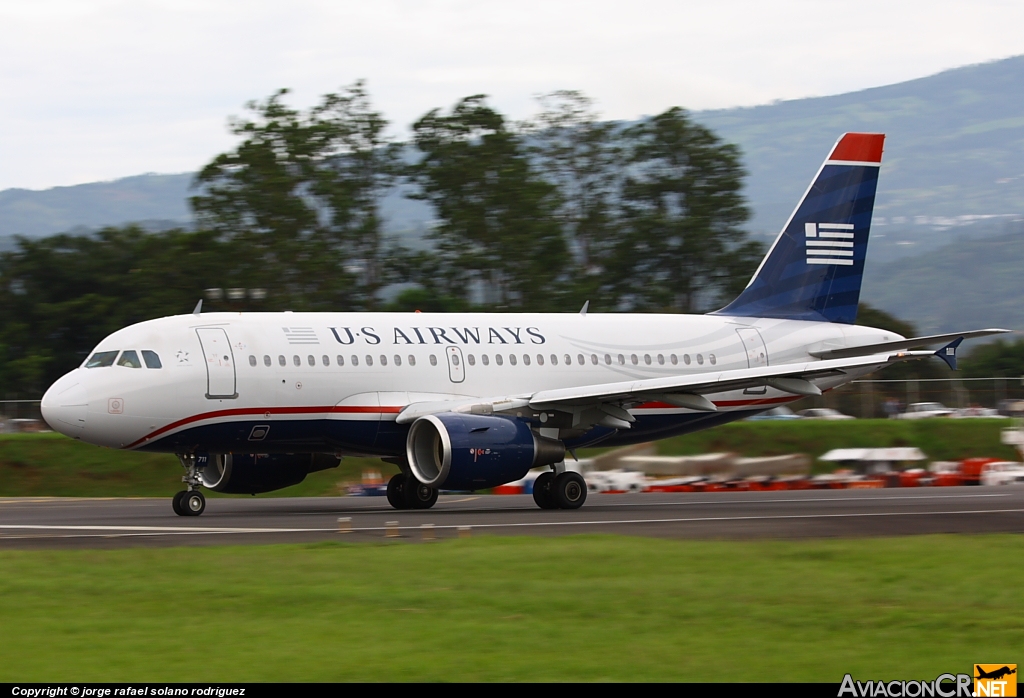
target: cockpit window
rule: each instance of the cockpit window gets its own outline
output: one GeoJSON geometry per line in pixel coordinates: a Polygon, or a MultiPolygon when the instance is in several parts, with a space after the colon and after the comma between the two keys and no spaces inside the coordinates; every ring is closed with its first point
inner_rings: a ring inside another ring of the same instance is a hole
{"type": "Polygon", "coordinates": [[[108,367],[113,365],[113,363],[119,352],[117,351],[106,351],[104,352],[97,352],[85,363],[85,368],[108,367]]]}
{"type": "Polygon", "coordinates": [[[156,369],[163,368],[159,357],[154,351],[148,350],[143,350],[141,352],[147,368],[156,369]]]}
{"type": "Polygon", "coordinates": [[[121,356],[116,365],[132,368],[141,368],[142,365],[135,350],[127,350],[122,352],[121,356]]]}

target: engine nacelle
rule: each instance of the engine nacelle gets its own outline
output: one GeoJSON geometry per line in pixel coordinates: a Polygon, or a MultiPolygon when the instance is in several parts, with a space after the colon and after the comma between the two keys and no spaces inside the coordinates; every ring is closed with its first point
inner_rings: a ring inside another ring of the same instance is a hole
{"type": "Polygon", "coordinates": [[[534,435],[527,423],[516,418],[450,413],[420,417],[414,422],[407,437],[407,457],[414,476],[422,483],[437,488],[478,490],[492,487],[523,478],[530,468],[559,462],[564,459],[565,449],[561,441],[534,435]]]}
{"type": "Polygon", "coordinates": [[[337,467],[341,459],[332,455],[319,453],[307,454],[195,454],[202,484],[206,487],[217,492],[241,494],[256,494],[276,490],[299,483],[311,472],[337,467]]]}

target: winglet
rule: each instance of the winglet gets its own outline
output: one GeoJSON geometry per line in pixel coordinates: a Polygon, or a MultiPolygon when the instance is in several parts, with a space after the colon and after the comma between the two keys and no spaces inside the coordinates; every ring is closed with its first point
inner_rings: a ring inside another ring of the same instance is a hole
{"type": "Polygon", "coordinates": [[[956,350],[965,338],[960,337],[939,349],[934,355],[940,358],[949,366],[951,370],[957,370],[956,350]]]}
{"type": "Polygon", "coordinates": [[[193,315],[198,316],[200,315],[202,307],[202,299],[199,299],[199,300],[193,311],[193,315]]]}
{"type": "Polygon", "coordinates": [[[584,304],[580,311],[580,315],[584,317],[586,316],[589,306],[589,300],[587,300],[584,304]]]}

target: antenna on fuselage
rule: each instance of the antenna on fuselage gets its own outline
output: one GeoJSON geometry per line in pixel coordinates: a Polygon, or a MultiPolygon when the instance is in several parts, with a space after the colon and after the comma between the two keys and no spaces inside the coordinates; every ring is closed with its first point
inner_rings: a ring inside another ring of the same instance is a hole
{"type": "Polygon", "coordinates": [[[199,316],[201,312],[202,306],[203,301],[200,299],[194,309],[192,314],[196,316],[199,316]]]}
{"type": "Polygon", "coordinates": [[[589,306],[589,300],[587,300],[584,304],[580,311],[580,315],[584,317],[586,316],[589,306]]]}

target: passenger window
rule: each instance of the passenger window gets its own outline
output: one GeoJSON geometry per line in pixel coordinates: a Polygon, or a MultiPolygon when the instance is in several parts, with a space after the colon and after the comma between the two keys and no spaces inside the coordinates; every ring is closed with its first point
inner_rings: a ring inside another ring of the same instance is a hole
{"type": "Polygon", "coordinates": [[[652,361],[651,357],[648,353],[644,355],[644,360],[646,365],[651,365],[652,361]]]}
{"type": "Polygon", "coordinates": [[[606,365],[610,365],[612,362],[611,355],[606,353],[604,357],[606,365]]]}
{"type": "Polygon", "coordinates": [[[551,365],[557,365],[558,363],[558,359],[557,355],[553,354],[550,357],[551,365]]]}
{"type": "Polygon", "coordinates": [[[380,363],[383,367],[387,365],[387,359],[386,355],[380,355],[380,363]]]}
{"type": "Polygon", "coordinates": [[[355,367],[359,365],[358,355],[352,355],[351,360],[351,365],[355,367]]]}
{"type": "Polygon", "coordinates": [[[367,367],[368,366],[372,366],[373,364],[373,359],[371,355],[366,355],[365,359],[367,367]]]}
{"type": "MultiPolygon", "coordinates": [[[[591,363],[594,365],[598,365],[598,358],[596,354],[592,354],[591,357],[591,363]]],[[[580,355],[580,361],[581,365],[583,363],[582,359],[582,355],[580,355]]]]}
{"type": "Polygon", "coordinates": [[[131,368],[141,368],[142,365],[135,350],[128,350],[123,352],[118,362],[118,366],[123,366],[131,368]]]}
{"type": "Polygon", "coordinates": [[[660,354],[658,354],[657,359],[659,365],[664,365],[665,361],[665,359],[664,355],[660,354]]]}
{"type": "Polygon", "coordinates": [[[429,361],[432,367],[437,365],[437,360],[435,355],[431,354],[429,357],[429,361]]]}
{"type": "Polygon", "coordinates": [[[495,358],[496,365],[500,366],[503,365],[503,358],[501,354],[497,354],[495,358]]]}
{"type": "MultiPolygon", "coordinates": [[[[544,359],[543,355],[539,354],[535,356],[536,358],[537,365],[541,366],[544,365],[544,359]]],[[[524,354],[524,358],[529,365],[529,356],[524,354]]]]}
{"type": "Polygon", "coordinates": [[[251,366],[255,367],[257,364],[257,360],[255,355],[251,355],[249,356],[249,360],[250,366],[251,366]]]}
{"type": "Polygon", "coordinates": [[[344,366],[344,358],[341,354],[336,357],[337,361],[337,365],[340,366],[344,366]]]}
{"type": "Polygon", "coordinates": [[[310,366],[315,366],[315,357],[312,355],[308,355],[307,359],[309,367],[310,366]]]}
{"type": "Polygon", "coordinates": [[[293,362],[294,366],[299,367],[301,366],[301,360],[299,356],[297,355],[293,355],[293,362]]]}
{"type": "Polygon", "coordinates": [[[509,364],[515,366],[517,363],[517,359],[516,355],[512,354],[510,354],[509,359],[509,364]]]}
{"type": "Polygon", "coordinates": [[[322,362],[324,366],[329,366],[330,364],[330,359],[328,355],[323,355],[322,358],[322,362]]]}
{"type": "Polygon", "coordinates": [[[624,355],[620,354],[618,356],[618,362],[621,366],[625,364],[625,359],[624,355]]]}
{"type": "Polygon", "coordinates": [[[472,366],[475,365],[476,361],[475,357],[473,354],[469,354],[467,358],[468,363],[472,366]]]}
{"type": "Polygon", "coordinates": [[[117,351],[109,351],[105,352],[97,352],[85,363],[85,368],[107,367],[112,366],[119,352],[117,351]]]}
{"type": "Polygon", "coordinates": [[[450,360],[453,366],[459,366],[460,362],[459,357],[459,355],[454,353],[450,355],[450,360]]]}
{"type": "Polygon", "coordinates": [[[263,358],[264,365],[269,368],[272,364],[271,358],[269,355],[265,355],[263,358]]]}
{"type": "Polygon", "coordinates": [[[717,361],[716,356],[713,354],[709,354],[709,361],[711,365],[716,365],[717,361]]]}
{"type": "Polygon", "coordinates": [[[699,365],[703,365],[704,361],[703,355],[701,354],[697,354],[696,356],[696,360],[698,364],[699,365]]]}
{"type": "Polygon", "coordinates": [[[142,356],[147,368],[156,369],[162,368],[162,364],[156,352],[149,350],[142,350],[142,356]]]}
{"type": "Polygon", "coordinates": [[[286,366],[286,360],[284,355],[279,355],[278,360],[280,366],[282,367],[286,366]]]}
{"type": "Polygon", "coordinates": [[[482,364],[485,366],[489,365],[489,358],[487,354],[485,354],[481,356],[481,358],[482,364]]]}
{"type": "Polygon", "coordinates": [[[683,361],[685,365],[690,365],[691,361],[690,357],[688,354],[684,354],[683,357],[683,361]]]}
{"type": "Polygon", "coordinates": [[[416,362],[415,357],[414,355],[409,355],[408,358],[408,362],[410,366],[415,366],[416,362]]]}
{"type": "Polygon", "coordinates": [[[638,364],[638,358],[636,354],[632,354],[631,357],[631,362],[634,366],[638,364]]]}
{"type": "Polygon", "coordinates": [[[401,366],[402,360],[400,355],[394,355],[394,362],[396,366],[401,366]]]}

